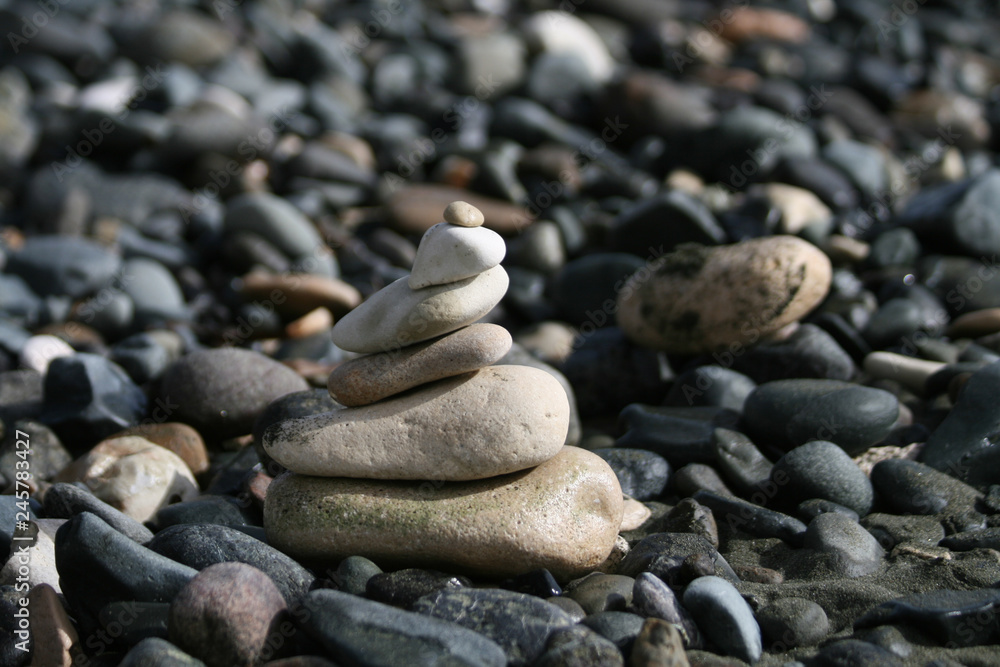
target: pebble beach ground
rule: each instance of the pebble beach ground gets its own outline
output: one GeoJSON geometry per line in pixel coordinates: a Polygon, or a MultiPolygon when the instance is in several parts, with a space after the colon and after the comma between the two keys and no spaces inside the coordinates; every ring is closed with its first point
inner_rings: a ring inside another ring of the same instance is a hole
{"type": "Polygon", "coordinates": [[[994,3],[951,0],[723,0],[173,1],[15,0],[0,7],[0,643],[0,665],[196,666],[463,665],[805,665],[1000,666],[1000,141],[1000,15],[994,3]]]}

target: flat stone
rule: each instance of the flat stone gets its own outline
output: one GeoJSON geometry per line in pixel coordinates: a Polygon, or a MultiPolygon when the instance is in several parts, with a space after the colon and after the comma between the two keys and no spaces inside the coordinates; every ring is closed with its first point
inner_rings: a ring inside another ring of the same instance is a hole
{"type": "Polygon", "coordinates": [[[712,575],[696,579],[688,585],[683,594],[683,603],[703,633],[723,654],[733,656],[752,664],[761,658],[762,650],[761,632],[752,610],[733,585],[724,579],[712,575]]]}
{"type": "Polygon", "coordinates": [[[507,655],[508,663],[511,667],[530,665],[543,652],[546,642],[553,631],[573,625],[573,619],[560,609],[541,599],[521,593],[499,589],[449,588],[434,592],[417,601],[413,608],[416,612],[457,624],[486,636],[501,646],[507,655]]]}
{"type": "Polygon", "coordinates": [[[468,203],[463,201],[454,201],[446,206],[443,213],[443,220],[447,223],[463,227],[472,228],[483,225],[484,221],[484,215],[480,210],[468,203]]]}
{"type": "Polygon", "coordinates": [[[829,259],[816,247],[796,237],[774,236],[721,247],[686,246],[656,261],[651,272],[638,271],[623,288],[618,300],[618,323],[630,338],[641,345],[672,352],[693,354],[728,349],[740,350],[772,335],[812,310],[826,295],[830,286],[832,271],[829,259]]]}
{"type": "Polygon", "coordinates": [[[622,518],[622,496],[615,474],[600,458],[584,450],[567,446],[550,460],[528,471],[479,481],[460,483],[413,482],[316,478],[290,474],[279,476],[270,486],[264,508],[265,526],[270,544],[296,558],[328,560],[363,554],[378,563],[391,562],[484,573],[493,576],[515,576],[544,566],[560,579],[580,575],[597,567],[610,555],[622,518]]]}
{"type": "MultiPolygon", "coordinates": [[[[699,491],[692,497],[699,503],[711,509],[716,518],[716,522],[732,530],[738,530],[757,537],[775,537],[783,540],[793,546],[800,546],[808,527],[796,518],[740,498],[721,496],[709,491],[699,491]]],[[[766,494],[759,490],[762,499],[766,500],[766,494]]]]}
{"type": "Polygon", "coordinates": [[[300,317],[318,308],[326,308],[338,318],[362,303],[362,295],[355,287],[339,279],[320,275],[287,273],[273,274],[256,271],[242,276],[239,285],[239,292],[244,299],[270,305],[275,311],[288,318],[300,317]]]}
{"type": "Polygon", "coordinates": [[[864,371],[875,379],[887,379],[896,381],[919,395],[923,394],[928,379],[947,365],[941,362],[922,359],[884,351],[877,351],[865,356],[863,364],[864,371]]]}
{"type": "Polygon", "coordinates": [[[888,459],[879,462],[873,467],[870,477],[875,490],[885,501],[887,506],[899,513],[926,515],[946,513],[972,513],[983,496],[978,490],[948,474],[916,461],[901,459],[888,459]]]}
{"type": "Polygon", "coordinates": [[[284,421],[268,428],[264,436],[264,448],[275,461],[298,473],[328,477],[359,477],[380,479],[465,480],[484,478],[509,473],[540,464],[555,455],[563,445],[568,427],[569,407],[565,392],[554,378],[541,370],[522,366],[491,366],[472,373],[446,379],[416,391],[364,407],[342,409],[322,414],[284,421]]]}
{"type": "Polygon", "coordinates": [[[202,349],[186,355],[170,366],[162,380],[159,392],[160,400],[169,407],[169,417],[194,426],[204,438],[221,439],[250,433],[256,418],[272,400],[290,393],[306,390],[308,386],[305,380],[283,364],[254,351],[238,348],[202,349]]]}
{"type": "Polygon", "coordinates": [[[143,544],[153,537],[153,533],[139,521],[115,508],[95,496],[80,485],[56,482],[46,490],[43,500],[43,512],[45,516],[54,519],[69,519],[83,512],[92,513],[116,530],[139,544],[143,544]]]}
{"type": "Polygon", "coordinates": [[[92,239],[77,237],[47,235],[28,238],[20,250],[9,255],[4,272],[19,276],[25,281],[34,293],[41,297],[53,295],[77,298],[85,296],[108,284],[121,268],[121,258],[92,239]]]}
{"type": "Polygon", "coordinates": [[[500,360],[511,348],[512,338],[505,328],[493,324],[480,323],[473,324],[433,340],[405,347],[398,350],[367,355],[344,362],[335,368],[328,378],[328,388],[332,397],[341,404],[352,407],[367,405],[425,383],[477,370],[500,360]]]}
{"type": "Polygon", "coordinates": [[[751,494],[769,479],[774,465],[764,456],[753,442],[745,434],[729,429],[719,428],[714,431],[715,448],[718,468],[742,493],[751,494]]]}
{"type": "Polygon", "coordinates": [[[136,435],[105,440],[97,445],[87,454],[70,465],[55,480],[59,482],[82,482],[98,498],[140,522],[148,520],[162,507],[177,500],[191,500],[199,494],[198,485],[187,464],[172,452],[136,435]]]}
{"type": "Polygon", "coordinates": [[[946,335],[954,339],[963,338],[977,338],[1000,332],[1000,307],[977,310],[962,314],[951,321],[945,331],[946,335]]]}
{"type": "Polygon", "coordinates": [[[508,277],[502,266],[496,266],[480,274],[445,285],[436,285],[417,291],[410,289],[407,278],[401,278],[375,294],[339,321],[333,328],[333,342],[342,349],[359,353],[395,351],[402,347],[436,337],[472,323],[484,316],[500,302],[508,287],[508,277]]]}
{"type": "Polygon", "coordinates": [[[500,235],[484,227],[462,227],[444,222],[433,226],[422,236],[407,284],[414,290],[434,285],[447,284],[477,275],[500,264],[506,253],[506,244],[500,235]]]}
{"type": "Polygon", "coordinates": [[[184,586],[171,601],[168,629],[170,641],[190,654],[203,660],[210,666],[255,664],[262,662],[272,649],[267,645],[280,614],[287,610],[285,601],[275,585],[263,572],[243,563],[218,563],[203,570],[184,586]]]}
{"type": "Polygon", "coordinates": [[[910,594],[900,598],[884,602],[855,621],[856,629],[888,624],[900,624],[912,626],[928,634],[937,642],[952,646],[973,646],[995,644],[1000,638],[996,623],[982,621],[993,618],[1000,603],[1000,591],[994,588],[983,588],[974,590],[952,590],[946,589],[910,594]]]}
{"type": "Polygon", "coordinates": [[[623,610],[631,603],[634,581],[632,577],[616,574],[594,573],[569,583],[564,592],[566,596],[577,601],[588,615],[611,610],[623,610]]]}

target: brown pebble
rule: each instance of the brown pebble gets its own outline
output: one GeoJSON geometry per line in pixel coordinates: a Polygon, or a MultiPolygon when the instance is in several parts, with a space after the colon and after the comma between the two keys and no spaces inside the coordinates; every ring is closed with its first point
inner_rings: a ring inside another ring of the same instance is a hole
{"type": "Polygon", "coordinates": [[[320,307],[313,310],[286,325],[285,330],[286,336],[293,339],[302,338],[317,334],[330,329],[333,324],[333,317],[329,310],[324,307],[320,307]]]}
{"type": "Polygon", "coordinates": [[[673,624],[658,618],[652,617],[646,619],[639,634],[635,640],[628,662],[629,667],[689,667],[690,663],[687,658],[680,633],[673,624]]]}
{"type": "Polygon", "coordinates": [[[946,335],[952,338],[977,338],[1000,332],[1000,308],[985,308],[960,315],[953,320],[946,329],[946,335]]]}
{"type": "Polygon", "coordinates": [[[435,184],[422,184],[402,188],[394,194],[388,205],[390,216],[397,231],[408,234],[422,234],[441,221],[441,211],[453,201],[464,201],[481,211],[484,217],[484,226],[502,235],[512,235],[522,230],[534,220],[525,208],[508,202],[475,194],[469,191],[435,184]]]}
{"type": "Polygon", "coordinates": [[[47,584],[38,584],[32,588],[28,596],[28,610],[30,614],[30,627],[34,642],[32,665],[43,667],[71,667],[79,659],[85,659],[81,649],[78,635],[55,590],[47,584]]]}
{"type": "Polygon", "coordinates": [[[269,657],[274,650],[268,643],[281,621],[280,614],[286,610],[286,603],[278,588],[265,573],[247,564],[235,562],[225,562],[212,565],[204,569],[182,588],[170,604],[168,630],[170,641],[193,656],[202,660],[210,667],[227,667],[258,664],[269,657]]]}
{"type": "Polygon", "coordinates": [[[318,308],[327,308],[336,316],[342,316],[362,303],[362,296],[356,288],[344,281],[319,275],[286,273],[273,274],[256,271],[242,277],[239,292],[246,300],[260,302],[265,309],[269,306],[285,317],[298,318],[318,308]]]}
{"type": "Polygon", "coordinates": [[[724,10],[718,18],[722,25],[720,36],[735,43],[756,39],[765,39],[795,43],[807,42],[812,32],[809,24],[794,14],[774,9],[744,7],[733,10],[724,10]]]}
{"type": "Polygon", "coordinates": [[[691,498],[686,498],[681,501],[667,513],[656,527],[658,531],[665,532],[692,533],[704,537],[716,549],[719,545],[718,529],[713,513],[706,507],[691,498]]]}
{"type": "Polygon", "coordinates": [[[126,429],[116,434],[114,437],[139,436],[176,454],[184,461],[195,475],[202,473],[209,468],[209,459],[205,443],[203,439],[196,429],[186,424],[178,422],[165,422],[140,424],[126,429]]]}
{"type": "Polygon", "coordinates": [[[733,570],[742,581],[747,582],[765,584],[780,584],[784,582],[784,575],[780,572],[763,566],[741,565],[732,565],[733,570]]]}

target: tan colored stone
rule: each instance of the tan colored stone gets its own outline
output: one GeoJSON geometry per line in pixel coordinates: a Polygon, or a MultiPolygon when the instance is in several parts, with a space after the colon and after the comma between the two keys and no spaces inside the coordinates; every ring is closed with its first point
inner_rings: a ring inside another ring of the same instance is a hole
{"type": "Polygon", "coordinates": [[[336,316],[342,316],[362,303],[362,296],[356,288],[341,280],[313,274],[295,274],[291,273],[273,274],[261,272],[252,272],[242,277],[239,292],[247,301],[257,301],[270,306],[285,317],[298,318],[318,308],[324,307],[328,309],[336,316]]]}
{"type": "Polygon", "coordinates": [[[952,338],[978,338],[1000,332],[1000,308],[986,308],[963,314],[955,318],[948,326],[945,333],[952,338]]]}
{"type": "Polygon", "coordinates": [[[498,304],[506,292],[509,280],[502,266],[496,266],[479,275],[444,285],[437,285],[418,290],[409,289],[407,277],[401,278],[373,295],[366,301],[337,322],[332,331],[333,342],[342,349],[359,353],[389,352],[451,332],[479,320],[498,304]]]}
{"type": "Polygon", "coordinates": [[[174,453],[141,437],[127,436],[104,440],[57,475],[55,482],[83,482],[94,495],[124,513],[141,522],[149,519],[162,507],[173,502],[192,500],[199,494],[198,486],[187,464],[174,453]]]}
{"type": "Polygon", "coordinates": [[[544,321],[519,329],[516,342],[532,354],[546,363],[558,366],[562,364],[571,354],[578,335],[577,331],[567,323],[556,321],[544,321]]]}
{"type": "Polygon", "coordinates": [[[268,490],[263,518],[269,544],[299,559],[332,562],[350,555],[363,555],[383,565],[427,566],[499,577],[519,575],[543,567],[561,579],[582,575],[601,564],[613,549],[622,517],[622,492],[613,471],[600,457],[576,447],[564,447],[555,457],[527,471],[472,482],[440,483],[318,478],[286,473],[275,479],[268,490]]]}
{"type": "Polygon", "coordinates": [[[631,497],[626,496],[623,501],[624,505],[623,520],[619,531],[628,531],[638,529],[653,514],[647,506],[631,497]]]}
{"type": "Polygon", "coordinates": [[[422,234],[428,229],[442,220],[441,213],[453,201],[465,201],[471,206],[481,211],[484,217],[484,226],[502,235],[512,235],[518,233],[533,222],[533,218],[525,208],[508,202],[476,194],[466,190],[435,184],[420,184],[402,188],[395,193],[388,204],[390,216],[397,230],[407,234],[422,234]]]}
{"type": "Polygon", "coordinates": [[[500,360],[511,348],[512,338],[505,328],[496,325],[481,323],[471,325],[431,341],[405,347],[395,352],[386,352],[368,355],[347,361],[333,370],[328,379],[328,388],[332,397],[341,404],[351,407],[367,405],[425,383],[477,370],[500,360]]]}
{"type": "Polygon", "coordinates": [[[79,664],[78,660],[86,660],[79,642],[79,637],[55,590],[47,584],[41,584],[32,588],[28,596],[28,605],[33,643],[32,667],[70,667],[75,664],[79,664]]]}
{"type": "Polygon", "coordinates": [[[333,324],[333,317],[329,310],[323,306],[310,312],[287,324],[285,328],[285,333],[288,338],[296,339],[311,336],[330,329],[333,324]]]}
{"type": "Polygon", "coordinates": [[[651,269],[640,268],[622,289],[618,299],[617,322],[629,338],[640,345],[675,353],[694,354],[725,350],[741,350],[778,332],[784,327],[797,321],[822,301],[829,289],[832,272],[830,261],[822,251],[805,241],[792,236],[773,236],[725,246],[709,247],[687,244],[656,261],[651,269]]]}
{"type": "Polygon", "coordinates": [[[55,547],[54,541],[57,530],[66,521],[63,519],[38,519],[29,522],[28,530],[16,530],[12,536],[10,554],[7,561],[0,570],[0,585],[11,586],[26,584],[31,588],[41,585],[50,585],[57,593],[61,593],[58,570],[56,566],[55,547]],[[33,541],[23,541],[16,538],[34,536],[33,541]],[[26,565],[28,570],[26,576],[22,569],[26,565]]]}
{"type": "Polygon", "coordinates": [[[262,446],[272,458],[289,469],[303,474],[332,477],[357,477],[383,479],[468,480],[504,474],[540,464],[557,453],[564,442],[570,421],[567,395],[556,379],[544,371],[524,366],[494,366],[434,383],[420,389],[364,407],[346,408],[307,417],[286,420],[265,430],[262,446]]]}
{"type": "Polygon", "coordinates": [[[945,363],[927,360],[889,352],[880,351],[870,353],[864,358],[863,365],[864,371],[876,379],[886,379],[898,382],[910,390],[918,394],[923,395],[926,382],[931,376],[945,366],[945,363]]]}
{"type": "Polygon", "coordinates": [[[485,220],[483,213],[478,209],[467,202],[463,201],[453,201],[444,208],[443,219],[447,223],[463,227],[473,228],[483,225],[485,220]]]}
{"type": "Polygon", "coordinates": [[[720,17],[721,27],[721,37],[737,44],[747,40],[766,39],[796,43],[802,43],[810,39],[811,29],[808,23],[794,14],[776,9],[745,7],[740,7],[732,11],[727,18],[720,17]]]}
{"type": "Polygon", "coordinates": [[[690,663],[687,657],[680,632],[674,624],[659,618],[651,617],[646,619],[639,634],[636,638],[634,645],[629,657],[628,667],[689,667],[690,663]]]}
{"type": "Polygon", "coordinates": [[[829,221],[832,217],[832,212],[815,194],[806,189],[782,183],[768,183],[760,186],[768,200],[780,211],[782,216],[779,225],[781,233],[795,235],[811,224],[829,221]]]}
{"type": "Polygon", "coordinates": [[[176,454],[185,462],[193,473],[197,475],[207,470],[209,466],[209,459],[205,443],[199,432],[189,425],[179,422],[164,422],[140,424],[117,433],[113,437],[139,436],[176,454]]]}

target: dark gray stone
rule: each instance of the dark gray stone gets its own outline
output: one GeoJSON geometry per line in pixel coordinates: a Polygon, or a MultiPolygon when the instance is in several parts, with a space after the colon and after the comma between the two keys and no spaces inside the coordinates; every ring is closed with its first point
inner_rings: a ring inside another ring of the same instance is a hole
{"type": "Polygon", "coordinates": [[[650,572],[669,584],[680,579],[680,569],[686,559],[693,555],[706,555],[715,565],[715,574],[728,580],[735,582],[739,579],[726,560],[709,541],[699,535],[684,533],[655,533],[647,536],[634,545],[618,567],[618,573],[636,578],[642,572],[650,572]]]}
{"type": "Polygon", "coordinates": [[[1000,169],[993,168],[969,179],[926,189],[912,198],[896,220],[914,230],[926,247],[939,249],[939,251],[976,257],[1000,252],[1000,169]]]}
{"type": "Polygon", "coordinates": [[[778,499],[790,504],[797,504],[811,498],[825,499],[849,508],[862,517],[871,510],[874,497],[873,485],[865,474],[842,448],[829,441],[817,440],[799,446],[787,453],[775,463],[770,479],[778,486],[778,499]]]}
{"type": "Polygon", "coordinates": [[[954,527],[953,533],[985,527],[985,518],[975,509],[982,496],[977,490],[952,476],[915,461],[900,459],[889,459],[878,463],[873,467],[870,478],[877,494],[888,507],[901,514],[940,515],[954,527]]]}
{"type": "Polygon", "coordinates": [[[136,384],[142,385],[161,376],[171,362],[170,353],[151,336],[145,333],[138,333],[120,341],[111,349],[109,358],[124,369],[136,384]]]}
{"type": "Polygon", "coordinates": [[[342,591],[356,595],[364,595],[367,587],[367,580],[383,571],[372,561],[362,556],[349,556],[340,562],[337,568],[332,574],[333,581],[342,591]]]}
{"type": "Polygon", "coordinates": [[[796,514],[807,523],[818,515],[833,512],[841,513],[855,521],[859,521],[861,517],[856,511],[838,504],[831,501],[819,498],[811,498],[800,503],[796,508],[796,514]]]}
{"type": "Polygon", "coordinates": [[[413,607],[414,611],[457,624],[481,634],[500,645],[506,654],[509,665],[513,666],[530,664],[540,656],[551,633],[555,630],[573,625],[573,619],[560,609],[540,599],[527,595],[499,589],[484,589],[461,588],[457,589],[442,589],[419,600],[413,607]]]}
{"type": "Polygon", "coordinates": [[[671,588],[660,578],[650,572],[642,572],[635,579],[632,598],[632,608],[639,616],[660,618],[674,625],[680,633],[685,649],[702,648],[704,641],[694,620],[678,599],[671,588]]]}
{"type": "MultiPolygon", "coordinates": [[[[731,531],[736,530],[758,537],[775,537],[783,540],[793,546],[801,546],[807,528],[804,523],[793,517],[761,506],[755,503],[735,497],[721,496],[708,491],[700,491],[693,496],[696,501],[712,510],[717,524],[726,527],[731,531]]],[[[765,500],[768,496],[762,491],[757,491],[765,500]]]]}
{"type": "Polygon", "coordinates": [[[66,295],[77,298],[93,293],[110,282],[121,267],[121,259],[99,243],[89,239],[58,236],[36,236],[27,239],[21,249],[8,257],[6,272],[19,276],[25,281],[35,294],[42,297],[66,295]]]}
{"type": "Polygon", "coordinates": [[[137,327],[161,326],[169,322],[177,320],[184,321],[190,319],[191,315],[186,305],[179,285],[171,273],[160,263],[154,260],[145,258],[134,258],[126,261],[123,266],[121,283],[123,292],[131,298],[134,306],[134,322],[137,327]]]}
{"type": "Polygon", "coordinates": [[[652,452],[645,450],[613,447],[591,450],[606,461],[618,477],[623,493],[641,501],[657,498],[664,490],[668,482],[670,474],[670,466],[664,458],[652,452]]]}
{"type": "Polygon", "coordinates": [[[156,637],[151,637],[141,641],[131,648],[120,663],[118,667],[205,667],[205,663],[189,655],[165,639],[156,637]]]}
{"type": "Polygon", "coordinates": [[[247,517],[237,504],[238,499],[227,496],[204,495],[195,500],[176,503],[163,507],[146,523],[154,530],[158,532],[172,526],[184,524],[211,524],[227,526],[235,528],[248,525],[247,517]]]}
{"type": "Polygon", "coordinates": [[[974,549],[991,549],[1000,551],[1000,527],[993,526],[978,530],[957,533],[941,540],[939,545],[955,551],[968,551],[974,549]]]}
{"type": "Polygon", "coordinates": [[[577,327],[589,323],[588,329],[599,328],[615,322],[616,302],[618,294],[633,273],[644,264],[643,258],[627,253],[592,253],[569,262],[554,276],[551,291],[551,298],[561,318],[577,327]]]}
{"type": "Polygon", "coordinates": [[[842,576],[853,578],[870,574],[877,571],[882,565],[885,552],[876,538],[855,521],[841,514],[835,513],[827,513],[814,518],[810,523],[804,537],[804,546],[827,555],[827,563],[831,570],[842,576]]]}
{"type": "Polygon", "coordinates": [[[616,645],[626,656],[630,651],[633,643],[643,626],[644,618],[638,614],[621,611],[606,611],[586,616],[580,623],[590,628],[616,645]]]}
{"type": "Polygon", "coordinates": [[[757,442],[768,442],[787,450],[813,440],[828,440],[840,446],[850,455],[855,455],[884,440],[899,416],[898,398],[886,391],[835,380],[807,379],[777,381],[761,385],[748,397],[745,407],[744,420],[750,436],[757,442]]]}
{"type": "Polygon", "coordinates": [[[567,584],[564,595],[578,602],[588,615],[605,611],[624,610],[631,603],[634,581],[631,577],[618,574],[592,573],[567,584]]]}
{"type": "Polygon", "coordinates": [[[365,596],[372,600],[407,609],[420,598],[441,589],[468,586],[472,583],[468,578],[420,568],[410,568],[391,572],[376,573],[366,581],[365,596]]]}
{"type": "Polygon", "coordinates": [[[46,518],[70,519],[84,512],[88,512],[98,517],[117,531],[139,544],[146,544],[154,535],[146,526],[104,502],[85,489],[75,484],[55,483],[45,493],[42,511],[46,518]]]}
{"type": "MultiPolygon", "coordinates": [[[[813,324],[804,322],[787,338],[777,342],[766,342],[753,347],[732,359],[732,369],[747,376],[757,383],[763,383],[792,378],[814,378],[846,381],[852,379],[857,370],[851,357],[829,333],[813,324]]],[[[720,353],[724,360],[726,353],[720,353]]]]}
{"type": "Polygon", "coordinates": [[[506,657],[502,648],[489,638],[455,623],[425,615],[406,611],[339,591],[320,589],[307,594],[302,605],[306,615],[301,624],[309,634],[323,645],[338,662],[367,667],[394,667],[401,664],[427,666],[436,665],[493,665],[500,667],[506,664],[506,657]]]}
{"type": "Polygon", "coordinates": [[[677,376],[663,404],[670,406],[710,406],[726,408],[742,414],[746,398],[758,384],[744,374],[719,366],[701,366],[677,376]]]}
{"type": "Polygon", "coordinates": [[[626,433],[616,441],[616,447],[644,449],[652,451],[663,457],[675,468],[691,463],[712,463],[716,460],[714,432],[718,428],[735,428],[739,419],[739,414],[725,408],[709,407],[662,407],[639,404],[630,404],[619,414],[619,423],[626,433]]]}
{"type": "Polygon", "coordinates": [[[614,223],[611,232],[611,245],[615,250],[650,260],[673,251],[681,243],[697,243],[703,245],[717,245],[726,243],[728,237],[709,209],[699,200],[687,193],[679,190],[669,190],[659,195],[641,200],[623,212],[614,223]]]}
{"type": "Polygon", "coordinates": [[[817,644],[824,639],[831,629],[827,615],[821,606],[810,600],[799,597],[786,597],[778,599],[758,611],[756,615],[763,636],[765,650],[774,653],[780,653],[799,646],[809,646],[817,644]]]}
{"type": "Polygon", "coordinates": [[[987,645],[1000,642],[1000,628],[995,620],[1000,608],[1000,590],[992,587],[972,590],[954,590],[944,589],[920,593],[915,593],[882,603],[855,621],[855,628],[863,628],[889,624],[902,624],[918,628],[939,643],[951,647],[987,645]]]}
{"type": "Polygon", "coordinates": [[[56,358],[50,364],[45,379],[45,402],[41,420],[54,430],[68,449],[75,454],[81,453],[97,442],[127,427],[137,424],[146,412],[147,397],[121,367],[103,357],[87,353],[78,353],[72,356],[56,358]]]}
{"type": "Polygon", "coordinates": [[[212,524],[183,524],[169,527],[157,533],[145,546],[152,551],[199,571],[217,563],[238,562],[252,566],[269,576],[290,606],[294,604],[308,593],[315,577],[293,559],[267,544],[233,528],[212,524]]]}
{"type": "Polygon", "coordinates": [[[860,522],[863,527],[876,538],[883,549],[889,552],[898,544],[905,543],[914,543],[922,547],[933,547],[938,545],[945,536],[945,530],[937,516],[909,515],[902,515],[878,513],[873,513],[864,517],[860,522]]]}
{"type": "Polygon", "coordinates": [[[720,428],[714,431],[716,465],[734,487],[743,494],[749,494],[755,491],[768,480],[771,475],[773,465],[747,436],[737,431],[720,428]]]}
{"type": "Polygon", "coordinates": [[[616,645],[595,631],[585,626],[577,625],[556,630],[550,636],[545,650],[533,664],[534,667],[624,667],[625,663],[622,653],[616,645]]]}
{"type": "Polygon", "coordinates": [[[906,663],[888,650],[877,645],[856,639],[846,639],[828,645],[822,648],[816,657],[815,663],[823,667],[851,667],[855,665],[876,665],[887,667],[905,667],[906,663]]]}
{"type": "MultiPolygon", "coordinates": [[[[18,463],[24,461],[24,450],[17,446],[18,439],[23,441],[26,434],[30,447],[27,459],[32,477],[37,480],[50,480],[72,462],[72,455],[63,447],[57,435],[46,426],[36,421],[17,420],[5,422],[6,432],[0,426],[0,479],[6,480],[7,484],[14,484],[18,463]]],[[[23,462],[20,469],[24,468],[23,462]]]]}

